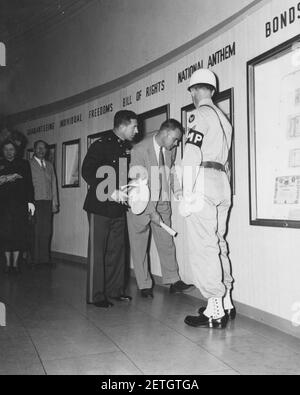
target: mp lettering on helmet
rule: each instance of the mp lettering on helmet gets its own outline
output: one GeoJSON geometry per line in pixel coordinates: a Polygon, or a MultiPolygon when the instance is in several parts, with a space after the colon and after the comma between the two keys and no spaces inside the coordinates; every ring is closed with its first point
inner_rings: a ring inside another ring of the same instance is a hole
{"type": "Polygon", "coordinates": [[[196,146],[199,148],[203,147],[202,146],[204,135],[201,133],[195,130],[191,129],[188,134],[186,144],[191,144],[196,146]]]}

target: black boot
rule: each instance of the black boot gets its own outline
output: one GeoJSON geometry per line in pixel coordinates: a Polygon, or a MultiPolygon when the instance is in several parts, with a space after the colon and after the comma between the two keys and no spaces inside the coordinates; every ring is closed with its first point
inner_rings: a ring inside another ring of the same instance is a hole
{"type": "Polygon", "coordinates": [[[190,326],[195,327],[203,328],[224,329],[226,328],[228,320],[226,316],[222,317],[223,318],[216,319],[210,318],[201,313],[200,315],[196,317],[192,316],[187,316],[185,319],[185,323],[190,326]]]}
{"type": "Polygon", "coordinates": [[[99,308],[103,308],[107,309],[112,307],[114,306],[113,303],[112,303],[108,300],[105,300],[101,301],[94,303],[95,306],[99,308]]]}

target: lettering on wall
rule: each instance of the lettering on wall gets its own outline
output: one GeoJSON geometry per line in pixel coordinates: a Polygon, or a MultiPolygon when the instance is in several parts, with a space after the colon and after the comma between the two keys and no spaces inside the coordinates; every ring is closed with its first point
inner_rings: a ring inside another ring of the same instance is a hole
{"type": "Polygon", "coordinates": [[[146,97],[149,97],[164,91],[165,89],[165,80],[163,80],[156,83],[151,85],[151,86],[146,87],[146,97]]]}
{"type": "Polygon", "coordinates": [[[28,136],[30,135],[47,132],[52,131],[55,129],[55,123],[53,122],[54,123],[50,123],[42,125],[37,127],[31,128],[27,130],[27,134],[28,136]]]}
{"type": "Polygon", "coordinates": [[[265,32],[266,38],[268,38],[291,25],[300,21],[300,2],[295,6],[291,7],[287,10],[284,10],[281,14],[276,16],[270,21],[266,22],[265,27],[265,32]]]}
{"type": "Polygon", "coordinates": [[[236,55],[236,41],[231,44],[227,45],[221,49],[217,50],[217,51],[210,55],[206,63],[204,60],[201,60],[183,70],[178,73],[178,85],[190,79],[193,73],[198,70],[204,68],[204,67],[211,68],[231,58],[236,55]]]}
{"type": "Polygon", "coordinates": [[[225,47],[219,50],[213,54],[209,56],[208,65],[207,69],[208,68],[210,68],[216,66],[216,65],[225,61],[236,55],[236,43],[234,42],[233,44],[225,46],[225,47]]]}
{"type": "Polygon", "coordinates": [[[124,98],[123,97],[122,102],[123,108],[127,107],[128,106],[132,105],[133,101],[132,100],[132,96],[128,96],[124,98]]]}
{"type": "Polygon", "coordinates": [[[79,115],[75,115],[66,119],[61,120],[60,123],[60,128],[66,127],[66,126],[75,124],[81,122],[82,122],[82,114],[77,114],[79,115]]]}
{"type": "Polygon", "coordinates": [[[112,103],[110,103],[91,110],[89,112],[89,119],[94,118],[96,118],[106,114],[114,111],[114,108],[112,103]]]}
{"type": "Polygon", "coordinates": [[[140,90],[136,92],[136,101],[139,102],[142,98],[142,90],[140,90]]]}
{"type": "Polygon", "coordinates": [[[196,63],[188,67],[184,70],[179,72],[178,75],[178,84],[180,84],[190,79],[193,73],[198,70],[204,68],[204,62],[205,61],[201,60],[196,63]]]}

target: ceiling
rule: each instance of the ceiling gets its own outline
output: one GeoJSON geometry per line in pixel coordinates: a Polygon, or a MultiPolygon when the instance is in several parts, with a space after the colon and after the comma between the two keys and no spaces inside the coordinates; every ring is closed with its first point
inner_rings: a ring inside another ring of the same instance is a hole
{"type": "Polygon", "coordinates": [[[94,0],[0,0],[0,40],[6,43],[12,40],[23,38],[29,34],[39,33],[46,30],[61,21],[77,12],[94,0]]]}

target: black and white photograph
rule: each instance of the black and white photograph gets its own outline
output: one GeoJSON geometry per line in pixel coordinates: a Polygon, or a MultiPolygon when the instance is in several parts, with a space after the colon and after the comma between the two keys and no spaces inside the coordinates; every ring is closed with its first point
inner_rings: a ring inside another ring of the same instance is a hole
{"type": "Polygon", "coordinates": [[[0,0],[0,376],[95,376],[87,391],[202,391],[204,376],[300,376],[300,0],[0,0]]]}

